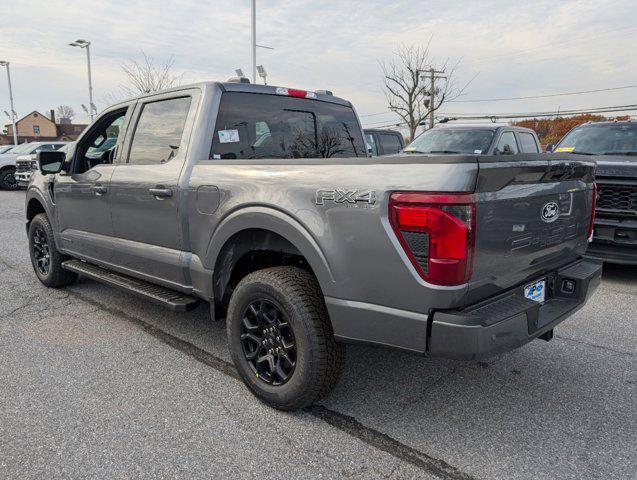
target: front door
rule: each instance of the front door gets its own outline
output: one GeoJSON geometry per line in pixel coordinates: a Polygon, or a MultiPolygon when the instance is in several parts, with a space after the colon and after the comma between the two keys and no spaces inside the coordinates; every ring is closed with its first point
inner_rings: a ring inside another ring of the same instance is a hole
{"type": "Polygon", "coordinates": [[[189,284],[186,270],[182,265],[182,252],[185,248],[179,214],[181,202],[186,200],[178,183],[184,165],[197,97],[193,91],[185,91],[154,97],[138,104],[130,134],[127,139],[126,160],[117,166],[111,178],[110,186],[113,233],[118,240],[115,255],[115,263],[129,273],[149,280],[177,287],[189,284]]]}
{"type": "Polygon", "coordinates": [[[118,148],[123,142],[124,133],[132,106],[130,105],[105,112],[76,143],[69,153],[71,157],[69,171],[55,176],[53,190],[62,250],[78,257],[98,263],[109,263],[112,258],[113,233],[110,209],[110,182],[118,157],[118,148]]]}

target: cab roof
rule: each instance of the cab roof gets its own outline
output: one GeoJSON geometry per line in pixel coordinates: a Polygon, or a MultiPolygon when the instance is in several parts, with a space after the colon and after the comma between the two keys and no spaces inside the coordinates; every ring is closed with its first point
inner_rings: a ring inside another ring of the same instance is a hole
{"type": "Polygon", "coordinates": [[[118,103],[126,103],[132,101],[170,92],[175,92],[195,88],[199,88],[203,90],[211,88],[218,88],[223,92],[238,92],[286,96],[280,92],[282,88],[291,90],[313,92],[316,97],[308,99],[334,103],[350,107],[353,105],[347,100],[335,96],[324,90],[315,90],[315,91],[295,89],[294,87],[286,87],[256,84],[246,82],[232,79],[232,80],[223,82],[213,81],[207,81],[194,83],[171,88],[155,92],[139,95],[118,103]]]}

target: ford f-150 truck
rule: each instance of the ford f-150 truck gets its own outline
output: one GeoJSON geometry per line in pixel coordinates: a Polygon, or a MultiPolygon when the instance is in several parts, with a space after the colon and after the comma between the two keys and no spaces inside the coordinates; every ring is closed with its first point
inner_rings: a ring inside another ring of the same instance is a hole
{"type": "Polygon", "coordinates": [[[516,348],[535,338],[551,339],[554,327],[582,306],[600,281],[601,264],[583,259],[592,227],[594,164],[581,156],[520,155],[515,157],[475,155],[417,155],[368,157],[360,123],[351,103],[323,91],[309,91],[228,81],[203,83],[144,96],[107,108],[66,153],[48,152],[39,154],[39,172],[33,175],[26,197],[26,224],[34,273],[45,286],[62,287],[84,275],[177,310],[187,310],[200,301],[210,302],[212,318],[225,318],[230,351],[239,374],[252,393],[271,406],[287,410],[309,405],[331,390],[343,367],[345,342],[358,342],[387,346],[427,355],[472,360],[516,348]],[[97,159],[87,153],[112,136],[118,140],[97,159]]]}
{"type": "Polygon", "coordinates": [[[587,155],[597,163],[596,182],[598,189],[593,239],[586,253],[588,257],[595,258],[611,263],[637,265],[637,121],[612,121],[610,122],[590,122],[573,128],[560,142],[554,150],[559,154],[566,152],[575,152],[582,155],[587,155]]]}

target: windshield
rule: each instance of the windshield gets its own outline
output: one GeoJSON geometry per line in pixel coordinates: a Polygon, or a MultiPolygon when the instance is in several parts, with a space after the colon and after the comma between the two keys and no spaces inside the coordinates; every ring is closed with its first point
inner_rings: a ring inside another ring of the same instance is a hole
{"type": "Polygon", "coordinates": [[[575,128],[562,139],[555,149],[556,152],[571,152],[601,154],[628,154],[637,152],[637,123],[632,124],[621,124],[591,124],[575,128]]]}
{"type": "Polygon", "coordinates": [[[210,157],[216,159],[300,158],[367,157],[367,152],[358,121],[352,107],[327,102],[283,96],[253,94],[249,93],[228,92],[222,95],[210,157]]]}
{"type": "Polygon", "coordinates": [[[407,153],[447,153],[480,154],[486,152],[491,144],[495,131],[491,129],[464,129],[442,128],[435,128],[425,132],[412,141],[403,151],[407,153]]]}
{"type": "Polygon", "coordinates": [[[29,153],[32,148],[33,148],[33,144],[31,143],[25,143],[20,145],[13,148],[10,152],[11,154],[28,153],[29,153]]]}

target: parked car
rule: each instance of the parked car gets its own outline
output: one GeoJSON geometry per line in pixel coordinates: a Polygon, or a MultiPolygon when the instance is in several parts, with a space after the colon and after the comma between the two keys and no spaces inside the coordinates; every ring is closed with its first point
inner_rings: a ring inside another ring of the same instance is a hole
{"type": "Polygon", "coordinates": [[[429,154],[462,154],[485,155],[503,155],[523,153],[540,153],[540,142],[534,130],[516,126],[488,124],[460,124],[446,123],[437,125],[432,129],[427,130],[418,136],[404,149],[404,153],[429,154]]]}
{"type": "Polygon", "coordinates": [[[404,148],[404,139],[401,133],[393,130],[379,129],[365,129],[364,132],[366,142],[370,147],[372,156],[392,155],[397,153],[404,148]]]}
{"type": "Polygon", "coordinates": [[[344,343],[360,341],[435,356],[472,360],[516,348],[538,337],[549,341],[556,326],[583,305],[600,280],[601,263],[583,259],[592,225],[594,163],[581,156],[566,156],[571,174],[563,176],[564,158],[557,164],[543,154],[528,155],[526,163],[502,162],[499,157],[480,155],[417,155],[368,158],[362,129],[351,103],[327,93],[245,83],[208,82],[147,95],[109,107],[83,133],[68,152],[39,152],[40,172],[35,173],[26,194],[26,221],[30,255],[36,277],[47,287],[64,287],[81,274],[177,310],[187,310],[202,300],[210,303],[212,318],[225,318],[231,357],[247,388],[265,403],[285,411],[309,405],[332,390],[344,365],[344,343]],[[86,155],[110,131],[117,137],[117,148],[97,161],[86,155]]]}
{"type": "Polygon", "coordinates": [[[15,147],[15,145],[0,145],[0,154],[9,153],[11,149],[15,147]]]}
{"type": "Polygon", "coordinates": [[[34,154],[41,151],[50,151],[57,150],[68,142],[32,142],[19,145],[11,149],[9,153],[0,154],[0,189],[13,190],[20,188],[14,176],[16,168],[16,161],[19,156],[27,154],[34,154]]]}
{"type": "MultiPolygon", "coordinates": [[[[38,170],[37,153],[31,153],[18,156],[15,161],[16,165],[14,177],[19,187],[27,187],[33,172],[38,170]]],[[[68,143],[61,146],[58,151],[66,153],[70,144],[68,143]]]]}
{"type": "Polygon", "coordinates": [[[637,265],[637,122],[627,121],[589,123],[573,128],[559,143],[555,149],[548,148],[558,153],[577,153],[591,156],[597,163],[596,177],[597,191],[597,201],[594,234],[586,255],[611,263],[637,265]]]}

